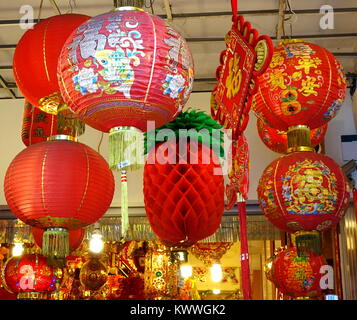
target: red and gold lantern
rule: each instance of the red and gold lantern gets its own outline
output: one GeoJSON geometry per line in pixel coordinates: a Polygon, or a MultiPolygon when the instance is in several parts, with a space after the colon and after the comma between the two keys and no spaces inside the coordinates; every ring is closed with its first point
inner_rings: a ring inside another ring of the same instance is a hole
{"type": "Polygon", "coordinates": [[[271,280],[280,292],[291,297],[296,298],[306,297],[313,298],[321,298],[322,292],[320,285],[320,280],[322,276],[320,272],[321,267],[326,264],[324,257],[319,255],[315,255],[311,253],[307,253],[306,255],[298,256],[296,248],[290,248],[281,252],[274,257],[272,261],[272,273],[268,273],[268,280],[271,280]]]}
{"type": "Polygon", "coordinates": [[[113,197],[114,189],[114,179],[106,161],[100,154],[82,143],[75,142],[71,137],[62,135],[52,137],[50,141],[35,144],[30,146],[18,154],[10,164],[5,176],[4,189],[6,199],[10,209],[19,219],[29,225],[46,230],[44,233],[43,250],[44,255],[55,258],[63,258],[69,253],[68,231],[85,227],[95,222],[102,217],[109,207],[113,197]]]}
{"type": "Polygon", "coordinates": [[[107,269],[104,263],[97,258],[92,258],[85,263],[84,263],[81,269],[79,277],[81,284],[86,290],[93,291],[98,291],[107,283],[108,277],[107,269]]]}
{"type": "Polygon", "coordinates": [[[3,269],[3,279],[5,287],[10,293],[17,293],[17,299],[28,299],[32,300],[39,299],[46,299],[48,294],[52,292],[56,289],[56,283],[58,279],[55,271],[52,267],[48,265],[47,260],[43,255],[35,254],[26,254],[21,257],[11,257],[6,263],[3,269]]]}
{"type": "Polygon", "coordinates": [[[258,89],[252,100],[252,108],[256,115],[269,126],[282,131],[288,131],[289,127],[300,125],[305,125],[311,129],[321,127],[334,117],[342,104],[346,94],[346,81],[343,69],[334,56],[327,50],[317,45],[300,40],[295,39],[282,42],[275,50],[269,67],[264,74],[258,78],[258,89]]]}
{"type": "MultiPolygon", "coordinates": [[[[346,177],[341,168],[330,158],[324,155],[311,152],[294,152],[274,160],[264,171],[260,179],[257,191],[259,203],[264,215],[270,222],[281,230],[292,233],[297,232],[296,242],[298,250],[303,250],[305,240],[317,240],[318,231],[322,232],[336,225],[346,212],[350,196],[350,188],[346,177]]],[[[318,243],[315,243],[315,250],[318,250],[318,243]]]]}
{"type": "Polygon", "coordinates": [[[21,38],[17,44],[14,54],[13,65],[14,76],[18,87],[24,96],[26,100],[34,106],[38,107],[47,113],[57,114],[57,108],[63,102],[59,90],[57,75],[57,64],[63,46],[66,40],[75,28],[90,18],[89,16],[78,14],[62,14],[45,19],[36,24],[33,29],[28,29],[21,38]]]}
{"type": "MultiPolygon", "coordinates": [[[[288,136],[286,131],[282,131],[265,125],[263,121],[257,118],[257,125],[258,133],[263,143],[271,150],[278,153],[286,154],[288,149],[288,136]]],[[[328,126],[326,123],[325,125],[319,128],[313,129],[310,132],[311,146],[314,147],[320,144],[323,140],[326,134],[328,126]]]]}

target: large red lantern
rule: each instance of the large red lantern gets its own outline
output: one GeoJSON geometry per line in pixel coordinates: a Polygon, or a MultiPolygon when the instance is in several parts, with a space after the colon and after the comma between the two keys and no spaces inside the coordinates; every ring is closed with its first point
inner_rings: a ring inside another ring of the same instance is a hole
{"type": "Polygon", "coordinates": [[[75,28],[91,17],[79,14],[62,14],[45,19],[36,24],[33,28],[26,31],[17,44],[13,60],[13,71],[16,82],[25,99],[35,106],[48,113],[57,114],[57,108],[63,102],[60,96],[57,75],[57,65],[61,50],[67,38],[75,28]]]}
{"type": "Polygon", "coordinates": [[[350,188],[347,180],[341,168],[330,157],[312,152],[294,152],[274,160],[264,171],[260,179],[257,191],[259,203],[264,215],[277,227],[286,232],[297,232],[296,243],[299,250],[305,246],[304,240],[318,240],[318,231],[322,232],[336,225],[346,212],[350,196],[350,188]]]}
{"type": "Polygon", "coordinates": [[[26,254],[21,257],[11,257],[6,263],[3,269],[3,279],[5,287],[10,293],[17,293],[17,299],[46,299],[48,294],[52,292],[56,289],[56,283],[58,280],[54,269],[47,264],[47,260],[43,255],[35,254],[26,254]]]}
{"type": "MultiPolygon", "coordinates": [[[[271,150],[278,153],[286,154],[288,149],[288,136],[286,131],[282,131],[268,126],[261,120],[257,118],[257,125],[258,133],[263,143],[271,150]]],[[[313,129],[310,132],[311,146],[315,147],[320,144],[323,140],[326,134],[328,126],[326,123],[324,126],[319,128],[313,129]]]]}
{"type": "Polygon", "coordinates": [[[334,117],[342,104],[346,94],[346,81],[342,66],[337,61],[335,57],[327,50],[317,45],[300,40],[295,39],[282,42],[275,50],[269,67],[264,74],[258,78],[258,89],[252,100],[252,109],[266,124],[279,130],[288,131],[289,127],[300,125],[305,125],[312,129],[321,127],[334,117]]]}
{"type": "Polygon", "coordinates": [[[306,255],[298,256],[296,248],[290,248],[282,251],[270,260],[269,264],[272,263],[272,268],[268,275],[268,280],[271,280],[281,293],[296,298],[306,297],[313,298],[319,298],[322,294],[322,290],[320,286],[320,280],[322,276],[320,272],[321,267],[327,264],[323,256],[307,253],[306,255]]]}
{"type": "MultiPolygon", "coordinates": [[[[149,153],[144,169],[144,199],[146,213],[152,229],[159,238],[168,246],[188,246],[213,234],[219,227],[224,210],[224,180],[222,174],[222,169],[219,163],[218,157],[220,153],[220,138],[211,145],[218,145],[218,154],[212,151],[206,139],[205,143],[193,141],[187,142],[186,148],[182,149],[186,138],[172,139],[165,143],[159,143],[154,147],[152,146],[151,133],[147,133],[147,142],[149,153]]],[[[207,129],[212,126],[220,129],[221,126],[202,112],[183,112],[172,122],[166,126],[178,133],[181,128],[192,129],[197,125],[207,129]]]]}
{"type": "Polygon", "coordinates": [[[69,140],[69,136],[53,136],[50,141],[40,143],[30,146],[18,154],[11,163],[6,173],[4,184],[5,196],[10,209],[20,220],[34,227],[45,229],[43,247],[43,253],[47,256],[54,255],[59,258],[65,257],[69,252],[68,239],[68,230],[73,230],[85,227],[97,221],[108,209],[112,200],[114,191],[114,179],[106,161],[101,155],[84,144],[69,140]]]}

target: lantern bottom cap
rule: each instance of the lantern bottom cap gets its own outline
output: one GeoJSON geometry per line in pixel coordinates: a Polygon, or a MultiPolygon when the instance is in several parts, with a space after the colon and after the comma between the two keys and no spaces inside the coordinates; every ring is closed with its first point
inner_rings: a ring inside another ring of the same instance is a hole
{"type": "Polygon", "coordinates": [[[47,298],[47,293],[39,292],[21,292],[17,294],[17,299],[22,300],[46,300],[47,298]]]}

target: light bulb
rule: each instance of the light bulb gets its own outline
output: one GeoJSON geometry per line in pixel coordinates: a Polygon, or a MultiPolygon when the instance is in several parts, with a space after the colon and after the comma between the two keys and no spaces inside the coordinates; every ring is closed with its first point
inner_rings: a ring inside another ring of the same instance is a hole
{"type": "Polygon", "coordinates": [[[15,243],[13,248],[12,251],[12,256],[17,257],[21,256],[22,255],[24,250],[23,245],[22,243],[15,243]]]}
{"type": "Polygon", "coordinates": [[[180,269],[181,275],[184,279],[188,278],[192,276],[192,266],[187,264],[184,264],[180,266],[180,269]]]}
{"type": "Polygon", "coordinates": [[[211,271],[211,280],[214,282],[219,282],[221,281],[223,276],[222,275],[222,268],[220,264],[213,264],[210,269],[211,271]]]}
{"type": "Polygon", "coordinates": [[[103,250],[104,246],[104,243],[102,239],[102,235],[97,233],[93,233],[89,244],[89,250],[94,253],[99,253],[103,250]]]}
{"type": "Polygon", "coordinates": [[[214,289],[212,290],[213,294],[217,294],[215,295],[220,294],[221,291],[218,289],[214,289]]]}

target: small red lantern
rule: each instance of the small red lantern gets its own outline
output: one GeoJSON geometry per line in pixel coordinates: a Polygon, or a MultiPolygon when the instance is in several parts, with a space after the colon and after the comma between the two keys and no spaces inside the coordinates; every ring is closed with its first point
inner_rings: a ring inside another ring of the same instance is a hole
{"type": "MultiPolygon", "coordinates": [[[[264,171],[260,179],[257,191],[259,203],[264,215],[273,225],[286,232],[298,232],[296,239],[298,250],[304,246],[303,240],[318,240],[318,231],[322,232],[336,225],[346,212],[350,196],[350,188],[347,180],[341,168],[330,158],[324,155],[311,152],[294,152],[274,160],[264,171]]],[[[320,246],[315,242],[315,246],[320,246]]]]}
{"type": "Polygon", "coordinates": [[[23,143],[27,146],[37,143],[47,141],[47,138],[51,136],[56,135],[57,131],[57,115],[49,114],[33,106],[29,102],[25,102],[23,117],[22,130],[21,135],[23,143]]]}
{"type": "MultiPolygon", "coordinates": [[[[257,123],[258,133],[263,143],[271,150],[278,153],[286,154],[288,149],[288,139],[287,132],[275,129],[264,124],[263,120],[257,119],[257,123]]],[[[311,130],[310,133],[311,145],[314,147],[320,144],[323,140],[326,134],[328,126],[326,123],[324,126],[311,130]]]]}
{"type": "Polygon", "coordinates": [[[3,269],[3,276],[5,287],[10,293],[17,293],[17,299],[46,299],[48,293],[53,292],[56,288],[57,277],[53,268],[47,264],[47,260],[43,255],[35,254],[26,254],[21,257],[11,257],[6,263],[3,269]]]}
{"type": "Polygon", "coordinates": [[[322,295],[322,290],[320,286],[320,280],[322,276],[320,272],[321,267],[327,264],[323,256],[315,255],[311,253],[302,256],[298,256],[296,248],[291,248],[283,251],[276,255],[272,261],[273,265],[269,280],[271,280],[281,293],[296,298],[305,297],[314,298],[318,298],[322,295]]]}
{"type": "Polygon", "coordinates": [[[18,154],[11,163],[7,170],[4,185],[5,196],[10,209],[20,220],[34,227],[45,229],[44,235],[43,250],[44,255],[50,256],[54,255],[58,258],[63,258],[69,253],[68,238],[68,230],[73,230],[85,227],[97,221],[108,209],[112,200],[114,191],[114,179],[106,161],[101,155],[84,144],[68,140],[72,137],[61,135],[52,137],[50,141],[35,144],[30,146],[18,154]]]}
{"type": "MultiPolygon", "coordinates": [[[[85,235],[85,228],[80,228],[82,229],[78,229],[69,231],[69,249],[71,252],[74,251],[79,248],[82,243],[83,240],[85,235]]],[[[31,229],[35,243],[38,247],[42,248],[43,244],[43,236],[44,230],[39,228],[36,228],[32,227],[32,229],[31,229]]]]}
{"type": "Polygon", "coordinates": [[[57,114],[57,108],[63,102],[60,96],[57,75],[57,63],[63,46],[66,40],[73,30],[91,17],[79,14],[62,14],[45,19],[36,24],[33,29],[27,30],[18,42],[14,53],[13,66],[14,76],[19,89],[22,93],[28,102],[48,113],[57,114]]]}
{"type": "Polygon", "coordinates": [[[337,61],[335,57],[327,50],[317,45],[300,40],[294,39],[284,41],[275,49],[271,63],[265,73],[258,78],[258,89],[252,100],[252,108],[256,115],[269,126],[282,131],[288,131],[289,127],[300,125],[305,125],[312,129],[321,127],[334,117],[342,104],[346,94],[346,81],[342,66],[337,61]]]}

